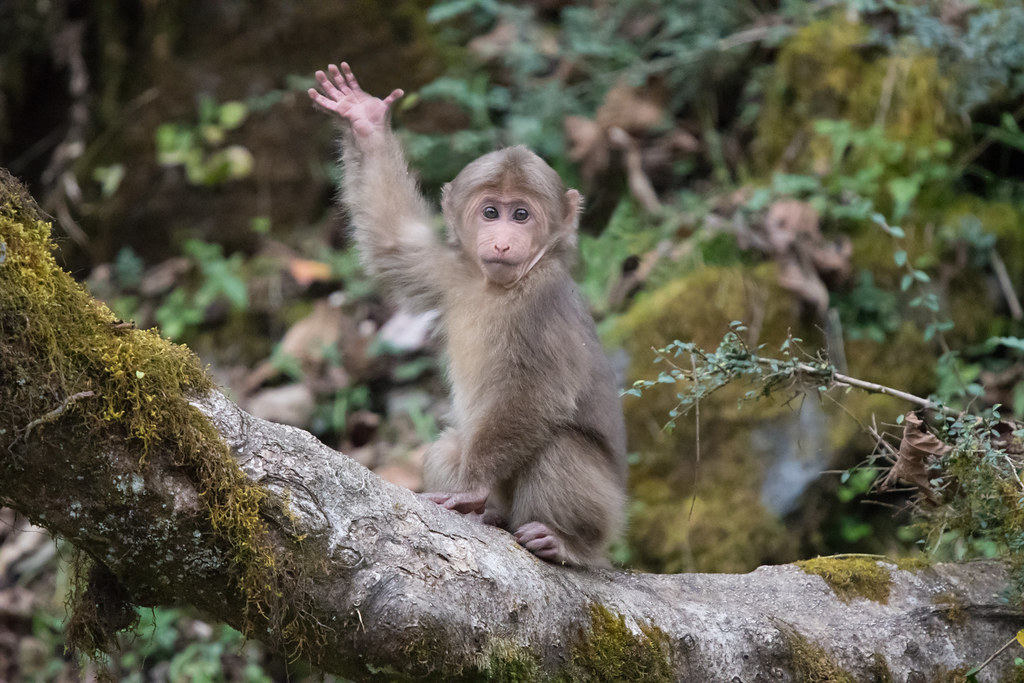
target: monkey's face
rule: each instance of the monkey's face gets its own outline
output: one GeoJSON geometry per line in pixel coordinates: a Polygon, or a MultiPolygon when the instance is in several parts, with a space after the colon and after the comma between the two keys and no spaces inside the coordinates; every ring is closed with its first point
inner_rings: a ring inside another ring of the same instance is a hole
{"type": "Polygon", "coordinates": [[[525,195],[486,193],[471,202],[463,224],[467,234],[463,242],[467,250],[475,246],[475,258],[487,280],[502,286],[510,287],[522,279],[543,255],[549,239],[549,226],[541,206],[533,199],[525,195]]]}

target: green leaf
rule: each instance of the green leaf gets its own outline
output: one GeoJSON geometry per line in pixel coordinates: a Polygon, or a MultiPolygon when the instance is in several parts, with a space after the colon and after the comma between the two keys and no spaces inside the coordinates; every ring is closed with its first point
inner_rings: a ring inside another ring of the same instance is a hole
{"type": "Polygon", "coordinates": [[[221,104],[219,111],[219,120],[220,126],[227,130],[231,130],[241,125],[247,117],[248,113],[248,108],[245,103],[238,101],[231,101],[221,104]]]}
{"type": "Polygon", "coordinates": [[[105,198],[109,198],[115,193],[119,186],[125,175],[125,166],[122,164],[112,164],[114,165],[96,167],[93,171],[92,175],[93,179],[100,183],[102,196],[105,198]]]}
{"type": "Polygon", "coordinates": [[[919,179],[914,176],[909,178],[893,178],[888,183],[888,189],[894,201],[895,206],[894,211],[894,218],[899,219],[905,215],[911,203],[916,197],[920,190],[921,184],[919,179]]]}
{"type": "Polygon", "coordinates": [[[993,337],[987,343],[996,346],[1001,346],[1015,351],[1024,352],[1024,339],[1016,337],[993,337]]]}
{"type": "Polygon", "coordinates": [[[897,266],[904,266],[907,262],[908,256],[906,250],[899,250],[894,253],[894,261],[897,266]]]}

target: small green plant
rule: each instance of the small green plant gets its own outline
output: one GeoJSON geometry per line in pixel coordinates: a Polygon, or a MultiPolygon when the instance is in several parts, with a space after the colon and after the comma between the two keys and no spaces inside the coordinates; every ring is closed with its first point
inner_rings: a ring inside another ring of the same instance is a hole
{"type": "Polygon", "coordinates": [[[219,299],[225,301],[234,312],[244,310],[248,303],[248,290],[243,271],[244,263],[243,256],[237,253],[225,258],[222,246],[190,238],[184,245],[184,251],[194,264],[198,272],[198,284],[195,288],[181,287],[175,288],[157,309],[154,315],[164,335],[172,339],[180,339],[188,328],[197,325],[203,321],[207,308],[219,299]]]}
{"type": "Polygon", "coordinates": [[[255,161],[250,151],[241,145],[225,145],[227,133],[241,126],[248,115],[248,106],[242,102],[234,101],[218,103],[208,95],[199,99],[197,123],[164,123],[157,127],[155,137],[158,163],[167,166],[183,166],[189,184],[201,186],[214,186],[251,175],[255,161]]]}
{"type": "MultiPolygon", "coordinates": [[[[798,358],[797,339],[789,338],[780,346],[779,358],[761,355],[762,347],[751,349],[739,335],[747,329],[736,321],[715,351],[706,351],[691,343],[675,341],[659,351],[657,361],[669,367],[652,380],[638,380],[626,394],[637,396],[657,384],[680,385],[676,406],[668,413],[667,430],[716,391],[734,382],[744,382],[750,387],[740,398],[740,403],[782,393],[788,401],[795,396],[856,388],[900,398],[913,404],[918,412],[930,417],[930,423],[914,417],[912,425],[904,425],[903,415],[896,423],[905,429],[899,450],[886,445],[884,439],[875,433],[881,448],[860,468],[841,475],[840,497],[851,497],[865,491],[890,486],[898,479],[911,485],[919,505],[914,506],[926,550],[934,557],[962,560],[972,557],[1005,557],[1011,562],[1019,590],[1024,593],[1024,486],[1020,474],[1024,469],[1024,427],[1001,418],[999,406],[967,412],[953,408],[934,397],[918,397],[899,390],[844,375],[822,358],[798,358]]],[[[859,540],[866,528],[855,524],[841,531],[849,541],[859,540]]],[[[1024,341],[1012,339],[1007,343],[1024,347],[1024,341]]]]}
{"type": "Polygon", "coordinates": [[[879,207],[889,211],[896,221],[905,218],[920,195],[928,188],[942,186],[953,178],[954,171],[948,162],[953,150],[951,141],[941,140],[925,146],[912,146],[902,141],[889,138],[881,126],[858,129],[848,119],[814,121],[814,133],[830,145],[831,153],[824,171],[818,174],[774,173],[769,186],[758,188],[746,205],[748,211],[761,211],[778,198],[791,197],[808,201],[825,219],[839,223],[872,220],[888,230],[888,224],[879,212],[879,207]]]}
{"type": "Polygon", "coordinates": [[[312,420],[311,429],[313,433],[320,434],[331,432],[338,434],[345,434],[349,415],[353,412],[367,408],[370,404],[370,392],[368,387],[364,385],[354,385],[338,390],[331,401],[318,404],[312,420]]]}

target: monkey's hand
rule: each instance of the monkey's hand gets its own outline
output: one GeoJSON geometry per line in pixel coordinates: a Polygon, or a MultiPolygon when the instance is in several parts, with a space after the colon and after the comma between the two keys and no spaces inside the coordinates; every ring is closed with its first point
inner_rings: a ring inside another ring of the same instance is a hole
{"type": "Polygon", "coordinates": [[[555,532],[541,522],[530,522],[518,528],[513,535],[518,543],[538,557],[553,563],[562,563],[566,561],[566,553],[564,543],[555,532]]]}
{"type": "Polygon", "coordinates": [[[311,87],[307,92],[313,101],[323,108],[349,121],[357,138],[367,138],[377,131],[386,128],[388,112],[392,104],[404,94],[401,89],[396,89],[383,100],[369,95],[362,90],[347,63],[342,62],[340,68],[332,64],[328,66],[328,73],[317,71],[315,76],[323,92],[311,87]]]}
{"type": "Polygon", "coordinates": [[[448,509],[463,513],[484,513],[485,505],[491,491],[488,487],[481,487],[470,491],[454,493],[423,493],[422,496],[448,509]]]}

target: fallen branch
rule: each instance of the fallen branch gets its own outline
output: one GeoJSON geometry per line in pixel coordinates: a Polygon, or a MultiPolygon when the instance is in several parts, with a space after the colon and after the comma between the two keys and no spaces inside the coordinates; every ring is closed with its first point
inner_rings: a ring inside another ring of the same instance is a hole
{"type": "MultiPolygon", "coordinates": [[[[102,646],[104,629],[120,628],[132,607],[189,603],[290,655],[308,657],[321,668],[353,679],[644,680],[939,680],[983,660],[1018,630],[1024,611],[1006,601],[1009,584],[1006,568],[997,562],[907,567],[876,558],[832,558],[801,566],[764,567],[745,575],[650,575],[554,566],[538,560],[503,531],[473,523],[389,483],[300,430],[259,420],[242,412],[198,374],[191,354],[148,331],[113,328],[114,317],[53,264],[48,230],[19,187],[0,172],[0,239],[9,249],[0,271],[0,502],[68,540],[93,561],[92,580],[77,604],[95,612],[81,631],[102,646]],[[69,396],[60,407],[33,418],[53,395],[69,396]],[[80,403],[92,391],[101,400],[80,403]]],[[[995,678],[1011,674],[1013,662],[999,656],[982,672],[995,678]]]]}

